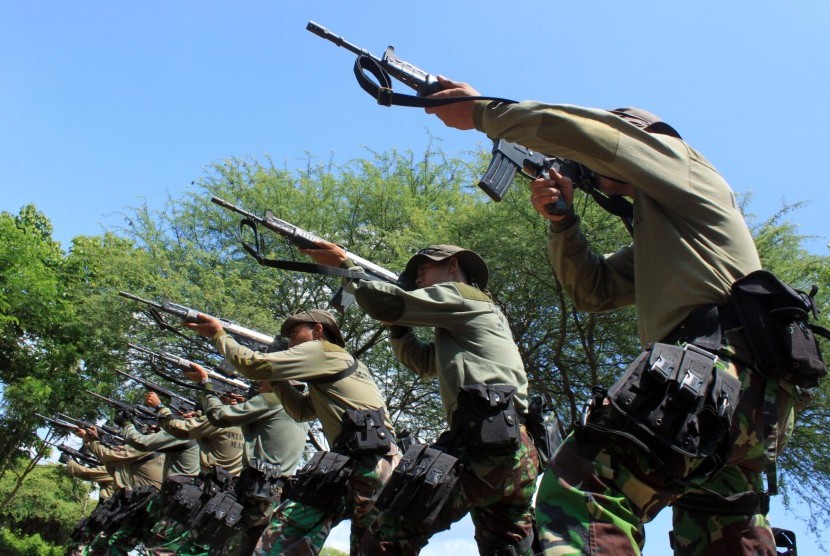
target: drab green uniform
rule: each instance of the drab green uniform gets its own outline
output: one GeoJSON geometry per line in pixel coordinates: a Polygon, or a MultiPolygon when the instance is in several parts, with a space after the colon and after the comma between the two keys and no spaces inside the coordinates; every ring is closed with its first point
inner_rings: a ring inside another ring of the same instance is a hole
{"type": "MultiPolygon", "coordinates": [[[[215,346],[238,371],[252,379],[274,381],[286,412],[295,420],[303,422],[319,419],[328,442],[332,446],[341,432],[341,421],[345,410],[384,408],[387,428],[394,433],[385,402],[368,369],[360,361],[354,373],[333,382],[324,382],[326,378],[337,374],[353,364],[354,358],[344,348],[324,340],[304,342],[287,350],[271,353],[254,352],[240,345],[221,330],[212,339],[215,346]],[[289,384],[289,380],[308,381],[308,392],[301,393],[289,384]]],[[[349,493],[340,508],[332,512],[306,506],[294,501],[288,501],[281,506],[260,539],[254,554],[314,554],[319,553],[332,527],[345,518],[350,517],[352,521],[351,543],[355,551],[366,527],[374,520],[375,512],[372,500],[391,474],[393,459],[397,457],[397,449],[393,444],[389,454],[382,456],[364,456],[356,458],[355,467],[350,479],[349,493]]]]}
{"type": "MultiPolygon", "coordinates": [[[[522,361],[506,318],[489,296],[474,286],[457,282],[447,282],[407,292],[394,285],[377,281],[359,281],[354,290],[355,299],[369,315],[378,320],[401,326],[434,326],[434,341],[422,342],[411,329],[391,338],[392,349],[400,361],[420,377],[436,377],[448,424],[451,424],[461,386],[476,384],[507,385],[516,387],[515,405],[520,414],[527,411],[527,379],[522,361]]],[[[464,464],[464,471],[441,515],[428,531],[421,524],[409,523],[396,516],[382,513],[371,529],[385,554],[417,554],[433,533],[445,529],[470,511],[476,528],[476,539],[481,554],[494,554],[497,550],[519,546],[522,541],[531,539],[533,514],[531,503],[536,484],[538,456],[523,426],[521,443],[515,452],[497,456],[472,455],[463,446],[450,451],[464,464]]],[[[531,554],[528,546],[520,550],[519,554],[531,554]]]]}
{"type": "MultiPolygon", "coordinates": [[[[243,451],[243,469],[247,468],[249,461],[254,458],[271,464],[278,465],[285,479],[294,474],[303,453],[309,428],[308,424],[297,422],[286,413],[275,393],[267,392],[254,396],[243,403],[225,404],[215,395],[205,393],[201,396],[204,412],[211,424],[222,427],[239,426],[245,439],[243,451]]],[[[273,504],[251,500],[240,501],[245,507],[240,522],[243,538],[241,552],[248,555],[252,552],[260,535],[268,523],[271,515],[279,500],[279,494],[273,504]]]]}
{"type": "MultiPolygon", "coordinates": [[[[550,226],[548,249],[555,275],[581,311],[605,311],[636,303],[642,345],[666,338],[697,306],[726,303],[732,282],[761,267],[754,244],[730,188],[709,162],[680,139],[645,132],[609,112],[565,105],[553,106],[530,101],[511,105],[477,102],[475,112],[475,127],[489,135],[513,141],[540,152],[580,162],[596,172],[634,187],[633,244],[607,255],[592,254],[574,216],[550,226]]],[[[537,498],[537,513],[546,555],[587,553],[600,547],[616,554],[639,553],[644,541],[641,525],[692,488],[662,488],[662,471],[635,448],[617,441],[581,442],[570,436],[546,471],[537,498]]],[[[782,448],[793,419],[792,387],[765,379],[748,368],[729,364],[732,348],[725,344],[718,355],[725,359],[721,365],[740,377],[743,388],[732,431],[733,447],[728,465],[702,486],[722,495],[762,491],[764,461],[782,448]]],[[[771,533],[764,513],[737,518],[720,516],[714,507],[711,520],[675,518],[677,554],[740,553],[743,545],[751,553],[775,554],[771,533]]]]}

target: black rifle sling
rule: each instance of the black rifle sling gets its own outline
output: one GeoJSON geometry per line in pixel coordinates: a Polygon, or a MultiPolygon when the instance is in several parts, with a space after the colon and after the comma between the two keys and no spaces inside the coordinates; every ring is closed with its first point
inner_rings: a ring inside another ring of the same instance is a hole
{"type": "Polygon", "coordinates": [[[337,276],[352,279],[373,279],[364,272],[359,272],[342,268],[301,261],[294,261],[275,259],[269,259],[264,257],[260,254],[262,250],[256,223],[249,219],[240,220],[240,235],[241,237],[243,228],[247,227],[251,229],[254,235],[254,247],[242,240],[240,241],[245,251],[255,259],[260,265],[272,268],[315,274],[320,274],[337,276]]]}
{"type": "Polygon", "coordinates": [[[517,101],[496,97],[481,96],[473,97],[462,97],[439,99],[428,98],[394,92],[392,88],[392,82],[388,73],[377,61],[368,56],[358,56],[354,66],[354,72],[359,85],[365,91],[380,104],[386,106],[428,107],[441,106],[461,102],[475,100],[488,100],[513,104],[517,101]],[[378,81],[376,82],[366,76],[367,71],[378,81]]]}
{"type": "Polygon", "coordinates": [[[353,362],[350,366],[332,375],[329,375],[322,377],[310,379],[305,379],[305,382],[316,385],[333,383],[348,377],[356,371],[358,367],[358,359],[354,358],[353,362]]]}

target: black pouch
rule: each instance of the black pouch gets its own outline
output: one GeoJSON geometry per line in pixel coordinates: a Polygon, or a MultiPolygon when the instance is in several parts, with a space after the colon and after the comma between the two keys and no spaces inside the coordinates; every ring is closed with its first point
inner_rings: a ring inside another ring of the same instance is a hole
{"type": "Polygon", "coordinates": [[[804,388],[814,388],[827,372],[815,335],[817,333],[830,339],[830,332],[820,326],[809,323],[810,314],[818,315],[813,298],[816,288],[809,295],[794,289],[782,282],[770,272],[758,270],[736,281],[732,286],[731,294],[734,305],[755,361],[754,367],[768,377],[784,380],[804,388]]]}
{"type": "Polygon", "coordinates": [[[283,483],[280,466],[255,458],[251,458],[247,466],[242,472],[240,476],[240,496],[248,500],[272,502],[277,499],[281,487],[283,483]]]}
{"type": "Polygon", "coordinates": [[[551,407],[547,405],[541,396],[535,396],[528,401],[528,412],[526,420],[527,431],[533,440],[539,458],[539,468],[543,470],[563,441],[558,418],[551,407]]]}
{"type": "Polygon", "coordinates": [[[119,502],[119,494],[120,490],[103,503],[99,503],[86,520],[86,529],[89,536],[93,537],[102,532],[109,522],[119,502]]]}
{"type": "Polygon", "coordinates": [[[164,516],[181,524],[189,524],[201,506],[203,496],[202,487],[196,483],[182,484],[179,489],[173,494],[170,501],[165,507],[164,516]]]}
{"type": "Polygon", "coordinates": [[[334,511],[339,506],[346,494],[350,477],[354,466],[350,457],[335,452],[321,451],[315,454],[304,467],[286,482],[284,497],[310,506],[328,511],[334,511]]]}
{"type": "Polygon", "coordinates": [[[122,494],[116,508],[112,512],[109,520],[103,528],[103,532],[107,534],[112,534],[128,521],[138,529],[142,529],[145,525],[149,526],[150,517],[147,508],[148,504],[154,497],[158,495],[159,491],[156,487],[149,485],[144,486],[128,487],[121,489],[122,494]]]}
{"type": "Polygon", "coordinates": [[[448,454],[421,444],[412,444],[394,470],[389,480],[379,494],[376,503],[377,508],[392,515],[397,516],[412,524],[423,524],[424,530],[429,530],[448,500],[453,488],[460,478],[461,465],[458,459],[448,454]]]}
{"type": "Polygon", "coordinates": [[[703,461],[698,466],[702,473],[711,473],[725,461],[728,444],[721,442],[730,432],[733,414],[740,394],[740,380],[715,366],[718,357],[689,343],[684,347],[658,343],[640,355],[627,369],[621,378],[607,391],[607,397],[617,414],[607,415],[601,406],[595,406],[584,422],[583,427],[590,431],[622,436],[633,441],[663,463],[667,463],[673,452],[689,458],[709,459],[704,466],[703,461]]]}
{"type": "Polygon", "coordinates": [[[336,448],[353,456],[373,454],[386,454],[391,446],[391,434],[385,425],[384,412],[383,408],[355,410],[347,410],[343,415],[341,423],[342,431],[335,443],[336,448]]]}
{"type": "Polygon", "coordinates": [[[468,452],[475,454],[494,454],[507,452],[513,450],[520,444],[520,419],[514,404],[515,387],[506,385],[475,384],[462,386],[458,398],[458,404],[453,417],[453,429],[457,430],[468,452]]]}
{"type": "Polygon", "coordinates": [[[241,519],[243,508],[232,491],[225,491],[213,495],[202,507],[195,516],[192,522],[191,534],[195,542],[201,545],[209,545],[213,547],[221,546],[235,533],[240,529],[239,523],[241,519]]]}

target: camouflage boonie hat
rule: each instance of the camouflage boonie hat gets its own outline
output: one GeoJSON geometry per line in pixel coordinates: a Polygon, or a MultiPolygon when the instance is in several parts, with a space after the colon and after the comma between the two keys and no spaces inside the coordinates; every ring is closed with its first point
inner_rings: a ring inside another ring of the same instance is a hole
{"type": "Polygon", "coordinates": [[[609,110],[609,111],[633,125],[649,133],[667,135],[682,139],[679,133],[670,125],[662,121],[659,117],[652,113],[642,109],[633,107],[625,107],[609,110]]]}
{"type": "Polygon", "coordinates": [[[292,330],[296,325],[301,323],[312,324],[321,324],[332,342],[342,347],[345,347],[345,341],[333,315],[327,311],[318,309],[296,312],[287,318],[281,326],[280,333],[283,336],[289,336],[292,330]]]}
{"type": "Polygon", "coordinates": [[[414,285],[420,265],[427,260],[440,261],[456,255],[468,279],[475,285],[481,289],[485,289],[489,279],[489,270],[486,263],[476,252],[452,245],[440,244],[427,247],[419,251],[409,260],[401,276],[405,282],[414,285]]]}

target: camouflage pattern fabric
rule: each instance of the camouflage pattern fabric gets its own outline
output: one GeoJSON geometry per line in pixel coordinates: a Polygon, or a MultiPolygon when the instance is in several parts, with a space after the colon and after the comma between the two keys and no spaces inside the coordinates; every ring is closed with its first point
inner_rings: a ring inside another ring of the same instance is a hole
{"type": "MultiPolygon", "coordinates": [[[[532,499],[535,491],[539,465],[537,451],[522,426],[521,444],[515,452],[501,455],[471,455],[462,449],[451,451],[464,465],[461,478],[452,491],[448,502],[441,511],[432,527],[425,531],[423,523],[409,522],[382,512],[364,538],[363,553],[369,555],[417,555],[433,534],[447,529],[470,512],[475,529],[475,537],[480,554],[490,556],[517,544],[533,534],[533,518],[532,499]]],[[[533,554],[529,546],[526,550],[514,553],[522,556],[533,554]]]]}
{"type": "MultiPolygon", "coordinates": [[[[730,440],[732,446],[725,466],[708,479],[693,479],[683,486],[670,477],[666,470],[693,472],[701,461],[679,457],[669,466],[660,465],[641,449],[616,437],[569,436],[546,469],[537,496],[536,515],[544,556],[608,553],[616,555],[640,554],[645,541],[643,523],[650,521],[661,510],[689,492],[713,494],[724,496],[745,492],[764,493],[764,470],[771,456],[779,454],[791,433],[794,419],[792,390],[788,385],[764,378],[759,373],[723,360],[717,364],[742,380],[742,392],[733,419],[730,440]],[[776,423],[765,423],[764,412],[777,415],[776,423]]],[[[765,515],[737,516],[716,515],[704,516],[679,510],[674,517],[674,545],[676,555],[775,555],[772,533],[765,515]]],[[[727,347],[720,355],[728,358],[731,354],[727,347]]]]}
{"type": "Polygon", "coordinates": [[[272,520],[260,538],[253,553],[256,556],[274,556],[278,555],[297,556],[315,555],[320,552],[332,528],[344,519],[351,517],[350,554],[359,554],[359,545],[362,537],[377,515],[373,503],[373,499],[390,477],[393,469],[393,461],[397,461],[399,456],[363,456],[355,458],[355,467],[350,478],[348,492],[335,511],[329,512],[290,500],[279,506],[272,520]]]}

